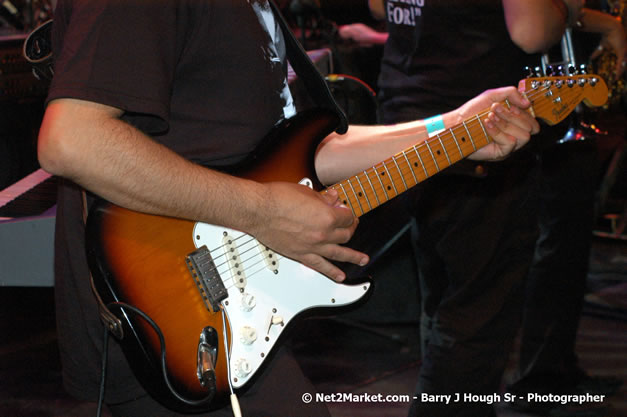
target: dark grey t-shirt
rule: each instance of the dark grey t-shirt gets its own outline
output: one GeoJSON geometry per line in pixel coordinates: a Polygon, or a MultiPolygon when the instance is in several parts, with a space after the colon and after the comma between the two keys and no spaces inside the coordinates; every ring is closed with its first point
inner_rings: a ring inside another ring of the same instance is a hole
{"type": "Polygon", "coordinates": [[[127,112],[125,118],[162,143],[189,159],[206,164],[225,164],[250,152],[271,128],[285,116],[291,97],[286,96],[286,72],[285,49],[266,1],[192,0],[75,0],[60,2],[55,14],[56,75],[51,86],[49,99],[63,97],[86,99],[120,108],[127,112]]]}

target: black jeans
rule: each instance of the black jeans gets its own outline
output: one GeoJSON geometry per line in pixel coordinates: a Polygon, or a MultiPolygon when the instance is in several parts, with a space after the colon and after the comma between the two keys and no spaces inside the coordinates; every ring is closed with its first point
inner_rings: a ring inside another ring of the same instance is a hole
{"type": "Polygon", "coordinates": [[[502,376],[520,320],[525,279],[533,254],[535,239],[537,235],[533,186],[535,161],[531,153],[516,156],[501,164],[488,164],[488,176],[484,178],[456,175],[441,175],[428,182],[417,199],[416,216],[418,225],[415,240],[422,302],[421,343],[423,361],[416,390],[417,397],[410,410],[410,416],[493,416],[495,411],[488,397],[483,401],[464,401],[464,394],[494,395],[498,393],[502,376]],[[452,395],[452,401],[423,401],[423,394],[452,395]],[[460,394],[460,401],[453,401],[456,394],[460,394]]]}

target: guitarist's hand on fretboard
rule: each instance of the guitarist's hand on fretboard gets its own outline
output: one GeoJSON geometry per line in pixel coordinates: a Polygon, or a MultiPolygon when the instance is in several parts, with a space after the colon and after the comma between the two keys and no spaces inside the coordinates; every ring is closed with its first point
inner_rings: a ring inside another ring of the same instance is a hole
{"type": "Polygon", "coordinates": [[[504,159],[512,152],[521,148],[527,143],[532,135],[538,133],[540,129],[539,123],[535,119],[527,110],[531,103],[518,91],[513,87],[506,87],[486,91],[468,102],[457,110],[460,120],[465,120],[485,109],[490,109],[489,114],[481,113],[481,119],[484,123],[487,132],[493,142],[470,155],[469,159],[480,160],[497,160],[504,159]]]}

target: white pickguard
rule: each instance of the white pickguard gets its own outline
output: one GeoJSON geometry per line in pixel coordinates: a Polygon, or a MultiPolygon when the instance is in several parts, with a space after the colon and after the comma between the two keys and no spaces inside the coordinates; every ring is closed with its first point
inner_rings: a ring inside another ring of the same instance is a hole
{"type": "Polygon", "coordinates": [[[353,303],[365,295],[370,287],[370,282],[354,285],[339,284],[321,274],[290,259],[271,253],[271,258],[255,238],[241,232],[204,223],[196,223],[194,230],[194,241],[197,248],[205,245],[210,251],[214,262],[228,292],[228,297],[222,303],[230,323],[232,339],[230,354],[230,378],[234,388],[242,387],[256,372],[268,356],[285,327],[299,313],[316,307],[338,307],[353,303]]]}

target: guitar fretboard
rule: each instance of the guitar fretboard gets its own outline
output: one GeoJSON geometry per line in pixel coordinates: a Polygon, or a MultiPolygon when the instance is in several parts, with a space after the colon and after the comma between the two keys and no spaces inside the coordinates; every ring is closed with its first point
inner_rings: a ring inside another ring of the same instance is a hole
{"type": "MultiPolygon", "coordinates": [[[[407,149],[352,177],[333,185],[322,192],[332,189],[337,190],[341,202],[351,209],[357,218],[370,211],[492,142],[481,120],[490,112],[485,110],[475,116],[418,144],[407,149]]],[[[604,80],[594,74],[536,78],[528,78],[519,82],[519,88],[532,105],[526,110],[535,118],[540,118],[551,126],[563,120],[583,101],[589,106],[600,106],[607,101],[608,91],[604,80]]],[[[506,100],[502,105],[510,107],[510,103],[506,100]]]]}
{"type": "Polygon", "coordinates": [[[333,185],[327,189],[335,189],[338,193],[340,201],[352,210],[355,216],[359,217],[411,188],[488,144],[492,141],[483,125],[481,118],[487,115],[486,111],[450,129],[444,131],[419,144],[413,146],[352,177],[333,185]]]}

